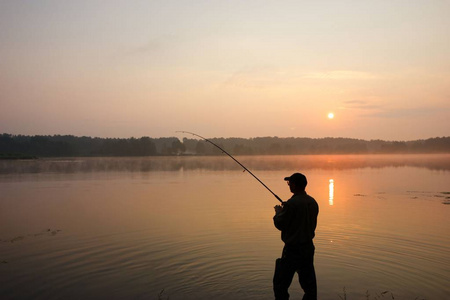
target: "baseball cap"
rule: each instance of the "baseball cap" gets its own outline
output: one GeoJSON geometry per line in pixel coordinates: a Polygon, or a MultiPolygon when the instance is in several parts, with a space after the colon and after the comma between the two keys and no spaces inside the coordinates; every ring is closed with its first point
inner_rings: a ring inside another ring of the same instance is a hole
{"type": "Polygon", "coordinates": [[[306,176],[300,173],[295,173],[288,177],[285,177],[284,180],[287,181],[297,184],[301,186],[304,185],[306,188],[307,182],[306,176]]]}

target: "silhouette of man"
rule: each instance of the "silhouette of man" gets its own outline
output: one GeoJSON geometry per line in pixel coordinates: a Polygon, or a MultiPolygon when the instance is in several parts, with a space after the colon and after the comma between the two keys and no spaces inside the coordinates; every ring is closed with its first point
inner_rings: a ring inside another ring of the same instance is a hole
{"type": "Polygon", "coordinates": [[[315,272],[313,261],[315,248],[313,242],[319,209],[318,205],[314,198],[308,195],[305,190],[307,183],[306,177],[300,173],[297,173],[285,178],[293,195],[288,201],[284,202],[282,206],[278,205],[274,207],[276,213],[273,218],[275,227],[281,231],[281,239],[285,243],[281,258],[276,259],[276,265],[273,280],[273,287],[276,300],[280,300],[289,299],[288,289],[296,272],[298,273],[299,282],[304,292],[303,299],[317,299],[317,288],[315,272]]]}

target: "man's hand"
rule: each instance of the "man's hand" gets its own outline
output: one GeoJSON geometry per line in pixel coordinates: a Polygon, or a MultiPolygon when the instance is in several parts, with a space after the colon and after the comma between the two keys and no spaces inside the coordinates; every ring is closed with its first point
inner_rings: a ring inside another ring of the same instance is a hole
{"type": "Polygon", "coordinates": [[[278,205],[274,206],[274,207],[276,214],[280,213],[283,209],[284,208],[280,205],[278,205]]]}

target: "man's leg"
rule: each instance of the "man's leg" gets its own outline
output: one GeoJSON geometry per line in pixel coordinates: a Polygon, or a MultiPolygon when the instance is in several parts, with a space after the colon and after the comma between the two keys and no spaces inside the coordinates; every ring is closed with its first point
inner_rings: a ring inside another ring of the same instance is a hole
{"type": "Polygon", "coordinates": [[[303,299],[304,300],[317,299],[317,287],[315,271],[314,265],[313,260],[314,262],[314,247],[312,243],[309,247],[307,247],[303,253],[303,259],[298,269],[297,270],[299,278],[299,282],[301,286],[305,293],[303,299]]]}
{"type": "Polygon", "coordinates": [[[310,264],[312,265],[302,267],[298,272],[299,280],[301,286],[305,293],[303,299],[304,300],[316,300],[317,298],[317,287],[315,271],[313,264],[310,264]]]}
{"type": "Polygon", "coordinates": [[[291,264],[284,258],[278,258],[276,262],[275,270],[273,280],[273,288],[276,300],[285,300],[289,299],[288,289],[291,283],[296,270],[295,265],[291,264]]]}

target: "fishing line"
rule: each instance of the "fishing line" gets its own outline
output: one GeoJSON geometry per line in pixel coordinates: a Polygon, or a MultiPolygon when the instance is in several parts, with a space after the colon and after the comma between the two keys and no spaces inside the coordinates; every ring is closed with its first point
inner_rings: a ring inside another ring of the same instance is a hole
{"type": "Polygon", "coordinates": [[[191,132],[183,131],[177,131],[177,132],[189,134],[193,135],[202,139],[216,147],[222,151],[222,153],[226,154],[227,155],[231,158],[244,169],[244,173],[246,171],[251,175],[269,191],[276,199],[282,203],[284,202],[268,187],[256,176],[241,163],[230,154],[222,148],[210,140],[199,135],[191,132]]]}

